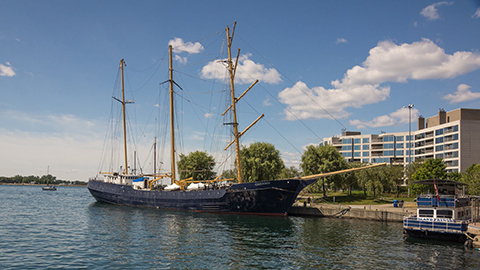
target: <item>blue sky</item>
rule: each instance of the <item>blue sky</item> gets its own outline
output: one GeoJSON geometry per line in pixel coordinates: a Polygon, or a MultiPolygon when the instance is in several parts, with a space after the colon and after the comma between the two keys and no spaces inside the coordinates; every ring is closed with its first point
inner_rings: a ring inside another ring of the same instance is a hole
{"type": "MultiPolygon", "coordinates": [[[[412,127],[416,127],[416,117],[420,115],[427,117],[437,114],[438,109],[480,108],[480,1],[128,1],[1,1],[0,6],[0,158],[0,175],[42,175],[48,171],[60,179],[85,180],[96,175],[101,168],[102,155],[120,59],[126,59],[126,99],[134,99],[136,103],[128,105],[132,134],[140,138],[134,142],[139,162],[146,171],[151,170],[150,152],[155,130],[155,108],[165,109],[164,103],[165,86],[158,85],[168,78],[168,62],[166,56],[169,43],[175,47],[175,79],[184,91],[177,89],[178,131],[183,135],[178,139],[179,153],[202,150],[214,155],[218,163],[231,164],[220,150],[228,143],[227,132],[217,136],[213,135],[223,120],[218,114],[226,85],[218,75],[225,73],[220,61],[225,55],[221,52],[225,28],[237,21],[233,50],[241,49],[237,74],[237,93],[241,93],[256,79],[261,80],[239,103],[241,131],[263,112],[266,116],[241,139],[244,145],[257,141],[271,142],[279,149],[287,165],[298,165],[303,147],[339,133],[343,129],[368,133],[408,131],[408,111],[402,107],[414,103],[412,127]],[[205,127],[213,131],[205,134],[205,127]]],[[[163,154],[164,166],[168,164],[168,154],[163,154]]]]}

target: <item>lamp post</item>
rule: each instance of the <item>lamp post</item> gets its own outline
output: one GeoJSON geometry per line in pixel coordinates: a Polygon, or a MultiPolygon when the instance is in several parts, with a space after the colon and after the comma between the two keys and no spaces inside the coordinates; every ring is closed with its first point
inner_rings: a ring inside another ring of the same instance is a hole
{"type": "MultiPolygon", "coordinates": [[[[409,136],[408,138],[409,150],[408,150],[409,152],[407,164],[407,171],[411,161],[411,146],[412,142],[411,137],[411,110],[414,106],[414,104],[410,104],[407,106],[402,107],[404,108],[408,108],[409,110],[409,136]]],[[[408,187],[408,197],[410,194],[410,187],[408,187]]]]}
{"type": "Polygon", "coordinates": [[[411,140],[412,142],[411,137],[411,110],[414,106],[414,104],[410,104],[408,105],[409,113],[409,154],[408,165],[410,164],[411,160],[411,140]]]}

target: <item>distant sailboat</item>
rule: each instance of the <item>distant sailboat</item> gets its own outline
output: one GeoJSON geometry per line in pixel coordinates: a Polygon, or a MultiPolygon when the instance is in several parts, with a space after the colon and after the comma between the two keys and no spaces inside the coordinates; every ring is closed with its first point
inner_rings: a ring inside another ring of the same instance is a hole
{"type": "MultiPolygon", "coordinates": [[[[56,187],[52,185],[51,187],[47,182],[47,186],[43,187],[42,190],[49,191],[56,191],[57,189],[56,187]]],[[[49,165],[47,168],[47,177],[49,174],[49,165]]]]}

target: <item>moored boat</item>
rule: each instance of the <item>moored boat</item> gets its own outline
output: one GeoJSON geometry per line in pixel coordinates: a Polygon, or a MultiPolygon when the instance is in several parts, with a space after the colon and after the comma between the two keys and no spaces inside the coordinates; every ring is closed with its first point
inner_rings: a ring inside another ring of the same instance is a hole
{"type": "Polygon", "coordinates": [[[403,226],[404,232],[408,237],[422,238],[460,242],[465,242],[468,225],[472,215],[472,209],[470,203],[470,197],[464,193],[464,190],[460,188],[466,186],[466,184],[450,180],[438,179],[432,179],[428,180],[420,180],[413,183],[418,184],[428,185],[435,188],[435,193],[424,194],[417,196],[417,210],[416,214],[404,218],[403,226]]]}
{"type": "Polygon", "coordinates": [[[44,187],[42,187],[42,190],[49,191],[55,191],[57,190],[55,186],[52,186],[48,185],[44,187]]]}
{"type": "MultiPolygon", "coordinates": [[[[87,187],[94,198],[100,202],[122,205],[152,207],[164,209],[183,210],[206,212],[269,215],[286,215],[295,201],[299,193],[307,186],[315,182],[318,178],[335,174],[348,172],[361,169],[386,165],[380,164],[341,171],[290,179],[262,181],[250,183],[243,183],[242,170],[240,160],[240,147],[239,138],[264,115],[261,116],[243,132],[239,132],[236,114],[236,104],[245,93],[237,98],[234,91],[234,81],[235,71],[231,55],[231,46],[233,35],[227,26],[228,58],[228,70],[230,77],[231,105],[224,113],[231,110],[233,117],[233,122],[227,124],[233,126],[234,139],[225,149],[234,144],[236,152],[237,183],[233,183],[231,179],[217,179],[202,181],[203,183],[189,179],[177,180],[174,155],[175,149],[173,102],[173,82],[172,53],[172,46],[169,47],[170,73],[170,108],[171,154],[171,173],[160,175],[153,174],[149,176],[132,174],[127,163],[127,146],[125,120],[125,106],[129,101],[125,101],[123,85],[123,71],[124,63],[123,58],[120,63],[122,78],[122,99],[113,98],[122,104],[123,118],[123,132],[125,159],[123,171],[110,173],[102,173],[105,179],[93,179],[89,180],[87,187]],[[154,185],[157,181],[164,178],[171,178],[170,186],[154,185]]],[[[258,82],[256,80],[249,89],[258,82]]]]}

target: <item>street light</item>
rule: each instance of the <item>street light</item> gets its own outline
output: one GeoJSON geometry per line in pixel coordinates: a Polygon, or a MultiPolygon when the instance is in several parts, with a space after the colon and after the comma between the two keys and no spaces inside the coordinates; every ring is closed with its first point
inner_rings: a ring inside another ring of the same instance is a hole
{"type": "MultiPolygon", "coordinates": [[[[404,108],[408,108],[409,110],[409,137],[408,141],[409,147],[409,154],[407,166],[407,171],[409,166],[409,165],[411,161],[411,146],[412,142],[411,137],[411,110],[414,106],[414,104],[410,104],[407,106],[402,107],[404,108]]],[[[410,191],[410,188],[407,190],[410,191]]],[[[408,193],[410,193],[409,191],[408,193]]]]}

